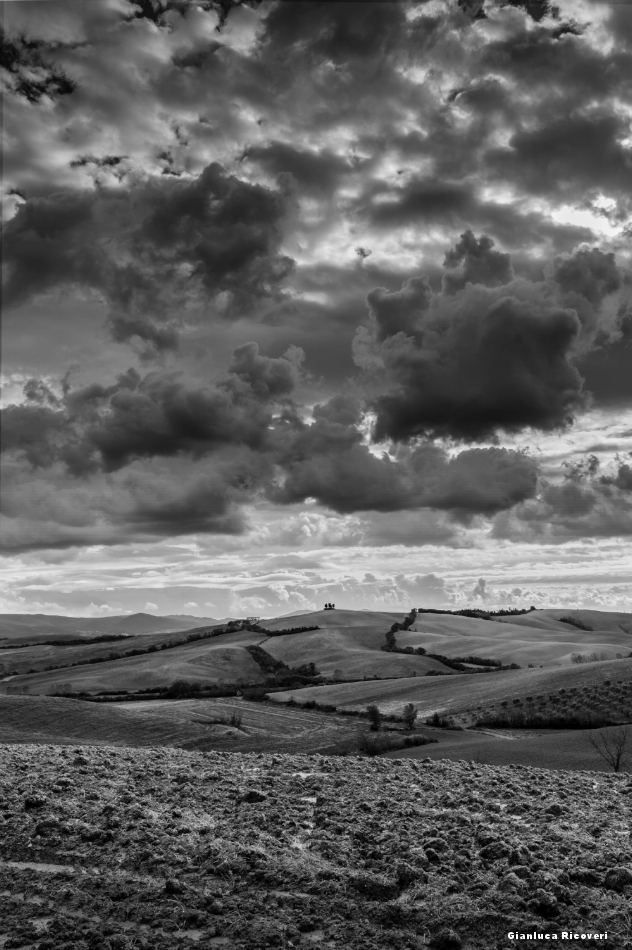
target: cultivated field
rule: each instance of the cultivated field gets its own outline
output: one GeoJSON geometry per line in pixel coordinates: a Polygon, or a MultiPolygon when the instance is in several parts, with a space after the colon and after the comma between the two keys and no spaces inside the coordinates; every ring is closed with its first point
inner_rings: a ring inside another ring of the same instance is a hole
{"type": "Polygon", "coordinates": [[[152,701],[109,704],[97,704],[65,698],[34,696],[0,696],[0,742],[71,743],[123,745],[128,747],[161,746],[203,749],[214,748],[242,751],[319,752],[356,751],[358,733],[366,730],[366,723],[306,710],[295,711],[268,704],[251,703],[238,699],[152,701]],[[238,717],[239,727],[229,725],[233,713],[238,717]]]}
{"type": "MultiPolygon", "coordinates": [[[[386,653],[380,650],[385,642],[385,634],[392,624],[402,619],[402,614],[334,610],[319,612],[293,618],[293,625],[318,625],[320,630],[271,638],[262,646],[274,657],[291,666],[297,666],[307,661],[313,661],[324,676],[331,677],[337,672],[342,678],[349,679],[378,676],[382,678],[421,675],[433,669],[452,672],[441,663],[428,657],[386,653]]],[[[268,630],[282,629],[288,623],[279,620],[264,623],[268,630]]]]}
{"type": "MultiPolygon", "coordinates": [[[[500,768],[453,762],[204,753],[167,749],[130,749],[16,745],[0,747],[0,941],[5,947],[35,950],[173,950],[178,947],[260,950],[318,947],[349,950],[502,949],[510,931],[556,934],[557,941],[537,941],[534,946],[559,946],[567,933],[607,932],[607,947],[628,949],[632,884],[629,842],[631,785],[629,777],[579,771],[561,781],[558,773],[529,768],[500,768]]],[[[601,944],[580,937],[571,943],[580,949],[601,944]]]]}
{"type": "MultiPolygon", "coordinates": [[[[539,610],[516,618],[501,618],[491,621],[465,617],[446,615],[420,614],[412,628],[397,635],[397,646],[422,646],[429,652],[453,656],[475,655],[499,660],[504,664],[516,663],[521,666],[559,663],[569,665],[573,653],[589,654],[593,652],[609,654],[614,657],[617,652],[629,653],[632,648],[632,635],[619,628],[595,629],[591,631],[584,631],[570,624],[547,619],[547,623],[556,625],[544,628],[527,621],[531,618],[538,622],[539,610]],[[523,621],[515,624],[514,619],[523,621]]],[[[563,611],[554,612],[564,615],[563,611]]]]}
{"type": "MultiPolygon", "coordinates": [[[[161,651],[162,645],[187,636],[186,631],[145,633],[122,640],[69,646],[42,645],[18,649],[0,649],[0,693],[96,692],[108,689],[133,690],[172,684],[177,678],[207,684],[238,681],[255,683],[264,681],[265,675],[244,647],[257,643],[274,658],[293,668],[312,662],[324,677],[352,680],[424,677],[427,672],[438,671],[452,675],[454,670],[429,656],[382,651],[386,633],[393,623],[403,620],[402,613],[332,610],[265,621],[265,629],[278,630],[293,626],[318,626],[319,630],[271,637],[243,630],[161,651]],[[146,649],[155,647],[155,653],[73,667],[133,649],[146,649]]],[[[596,630],[588,632],[550,617],[551,611],[537,611],[515,618],[519,623],[436,614],[421,614],[409,630],[397,632],[397,647],[423,647],[427,652],[453,657],[473,655],[519,665],[570,666],[572,653],[613,655],[617,652],[629,653],[632,646],[632,635],[623,632],[630,615],[588,612],[596,630]]],[[[140,625],[165,618],[148,618],[140,614],[140,625]]],[[[69,630],[65,636],[75,637],[77,631],[69,630]]]]}
{"type": "Polygon", "coordinates": [[[607,680],[621,680],[627,684],[632,683],[632,659],[603,661],[566,667],[510,670],[484,674],[399,679],[399,680],[347,683],[285,691],[270,695],[273,702],[285,702],[292,697],[299,703],[311,700],[348,709],[364,709],[369,703],[376,703],[383,713],[400,713],[405,703],[414,703],[421,719],[436,712],[452,715],[467,714],[506,701],[510,702],[517,698],[523,701],[528,695],[550,694],[563,689],[593,687],[607,680]]]}
{"type": "MultiPolygon", "coordinates": [[[[251,682],[263,682],[264,676],[259,666],[244,648],[247,645],[261,643],[261,634],[240,631],[208,639],[185,643],[177,647],[139,656],[19,676],[0,682],[0,691],[12,693],[96,692],[109,689],[133,690],[168,685],[179,679],[204,683],[235,682],[242,679],[251,682]]],[[[99,645],[107,647],[106,655],[113,650],[128,650],[128,640],[99,645]]],[[[53,661],[60,664],[64,661],[61,647],[51,647],[53,661]]],[[[87,662],[88,647],[72,648],[83,652],[87,662]]],[[[5,651],[0,651],[0,662],[8,662],[1,657],[5,651]]]]}
{"type": "Polygon", "coordinates": [[[175,722],[182,723],[203,724],[210,719],[229,718],[233,713],[240,718],[241,724],[237,735],[232,736],[233,742],[232,749],[241,752],[270,751],[289,752],[311,752],[356,751],[358,733],[366,731],[367,723],[314,711],[290,709],[269,703],[255,703],[236,698],[220,698],[209,700],[197,700],[132,702],[117,704],[117,708],[123,707],[129,715],[169,717],[175,722]]]}
{"type": "MultiPolygon", "coordinates": [[[[438,739],[438,743],[424,746],[385,753],[385,757],[391,758],[468,760],[480,764],[499,766],[519,765],[543,769],[563,771],[590,770],[612,774],[612,768],[594,749],[588,740],[589,731],[585,730],[480,730],[456,731],[426,727],[422,731],[429,736],[438,739]]],[[[632,749],[623,771],[629,774],[632,769],[632,749]]],[[[605,734],[612,734],[613,729],[606,729],[605,734]]]]}
{"type": "Polygon", "coordinates": [[[180,720],[171,716],[161,716],[158,710],[133,715],[116,705],[98,705],[70,699],[51,697],[20,697],[0,697],[0,743],[27,741],[36,744],[62,743],[86,743],[92,745],[117,745],[133,747],[150,746],[172,746],[188,748],[214,747],[216,742],[232,741],[240,736],[239,731],[225,725],[180,720]]]}

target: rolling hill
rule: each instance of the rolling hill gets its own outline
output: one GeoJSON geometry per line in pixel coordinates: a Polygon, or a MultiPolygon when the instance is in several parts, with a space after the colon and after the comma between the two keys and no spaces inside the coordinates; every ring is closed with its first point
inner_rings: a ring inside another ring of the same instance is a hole
{"type": "MultiPolygon", "coordinates": [[[[138,656],[53,670],[29,675],[21,675],[0,681],[0,691],[7,693],[48,694],[56,692],[95,692],[111,689],[137,690],[150,687],[167,686],[179,679],[203,683],[235,682],[242,679],[250,683],[263,682],[265,677],[258,665],[244,647],[261,642],[261,635],[243,630],[210,639],[186,643],[168,650],[162,650],[138,656]]],[[[60,662],[57,654],[61,648],[53,648],[55,652],[54,658],[60,662]]],[[[104,644],[111,648],[117,644],[104,644]]]]}
{"type": "MultiPolygon", "coordinates": [[[[141,632],[124,640],[68,646],[35,645],[21,648],[19,642],[0,645],[0,693],[97,692],[110,689],[135,690],[167,686],[179,679],[208,685],[222,683],[263,683],[267,676],[245,647],[260,645],[273,659],[294,668],[312,662],[326,679],[361,681],[358,695],[362,694],[364,680],[388,680],[383,689],[408,695],[409,687],[401,681],[417,680],[410,687],[424,697],[465,690],[473,696],[489,693],[492,675],[495,692],[501,682],[509,682],[505,673],[465,677],[431,656],[412,653],[418,647],[440,656],[473,656],[549,670],[573,669],[572,654],[627,655],[632,645],[632,636],[623,631],[629,615],[589,612],[597,629],[586,631],[549,615],[556,611],[537,611],[514,618],[482,619],[446,614],[419,614],[410,629],[396,632],[397,647],[412,649],[410,654],[382,651],[387,630],[404,616],[397,612],[330,610],[265,620],[263,631],[237,631],[186,644],[187,631],[148,632],[155,620],[168,627],[176,621],[144,615],[128,618],[107,618],[109,632],[122,628],[113,622],[139,627],[141,632]],[[130,649],[153,650],[138,656],[107,659],[130,649]],[[282,630],[304,626],[319,629],[282,635],[282,630]],[[183,642],[169,649],[160,648],[177,640],[179,634],[183,642]],[[446,673],[439,682],[425,674],[446,673]],[[447,677],[459,681],[449,689],[444,682],[447,677]]],[[[346,695],[344,686],[312,687],[333,692],[322,695],[346,695]]],[[[539,671],[522,669],[517,682],[530,684],[529,676],[539,671]]]]}
{"type": "Polygon", "coordinates": [[[178,618],[156,616],[141,612],[135,614],[98,618],[82,618],[43,614],[0,614],[0,638],[13,640],[35,642],[46,639],[88,638],[102,635],[141,635],[190,629],[204,625],[212,625],[220,622],[211,618],[203,618],[182,616],[178,618]]]}

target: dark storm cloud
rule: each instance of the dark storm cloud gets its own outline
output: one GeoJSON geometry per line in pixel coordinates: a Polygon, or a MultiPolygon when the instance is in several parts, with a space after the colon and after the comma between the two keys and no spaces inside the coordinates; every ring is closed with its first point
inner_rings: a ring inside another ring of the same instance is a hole
{"type": "Polygon", "coordinates": [[[375,400],[376,417],[375,440],[444,436],[474,441],[493,437],[498,431],[517,432],[528,427],[549,431],[568,425],[586,402],[581,375],[574,363],[580,352],[589,349],[599,332],[605,341],[618,334],[617,319],[600,308],[605,298],[619,290],[623,280],[613,257],[593,248],[579,248],[574,254],[554,259],[549,280],[536,282],[514,277],[509,255],[495,250],[493,241],[483,235],[479,240],[469,230],[446,256],[442,294],[433,294],[423,277],[407,281],[399,292],[390,293],[378,288],[367,295],[371,328],[359,328],[354,344],[356,363],[368,369],[384,368],[390,389],[375,400]]]}
{"type": "Polygon", "coordinates": [[[431,224],[441,224],[454,230],[464,226],[482,228],[510,247],[522,247],[548,240],[556,250],[569,250],[581,242],[593,240],[595,234],[589,227],[559,223],[551,220],[546,213],[527,210],[518,203],[501,203],[478,199],[475,183],[462,182],[454,183],[438,179],[434,176],[424,179],[412,178],[403,185],[397,186],[384,182],[372,182],[361,196],[352,203],[352,210],[361,220],[382,231],[404,226],[427,226],[431,224]]]}
{"type": "Polygon", "coordinates": [[[443,277],[443,288],[446,293],[455,293],[464,288],[468,282],[492,287],[510,283],[514,276],[510,255],[494,250],[494,242],[486,235],[482,235],[479,239],[469,230],[462,234],[458,243],[445,256],[444,267],[450,269],[443,277]]]}
{"type": "Polygon", "coordinates": [[[517,506],[515,511],[499,514],[493,530],[494,537],[529,540],[562,541],[580,537],[623,537],[632,535],[632,466],[628,457],[620,457],[601,475],[601,463],[594,454],[580,463],[567,467],[567,475],[562,483],[552,483],[544,478],[537,497],[517,506]]]}
{"type": "Polygon", "coordinates": [[[622,276],[617,266],[614,253],[604,253],[597,248],[579,248],[573,255],[561,256],[555,259],[552,269],[552,276],[563,292],[580,294],[595,306],[599,305],[607,295],[619,290],[622,284],[622,276]]]}
{"type": "Polygon", "coordinates": [[[510,139],[507,147],[487,151],[486,159],[491,170],[533,196],[554,196],[556,200],[576,202],[589,193],[603,192],[615,196],[622,215],[629,209],[629,195],[632,184],[632,168],[629,161],[629,150],[620,142],[628,135],[629,125],[625,119],[604,107],[564,116],[556,115],[537,127],[516,131],[510,139]]]}
{"type": "Polygon", "coordinates": [[[300,6],[292,2],[281,2],[272,7],[266,21],[264,48],[268,55],[303,57],[304,63],[329,61],[346,69],[360,66],[376,69],[387,53],[395,48],[407,31],[406,4],[387,2],[377,2],[364,5],[361,16],[353,3],[330,4],[314,0],[301,0],[300,6]]]}
{"type": "Polygon", "coordinates": [[[513,505],[535,494],[537,468],[533,460],[523,453],[496,448],[467,450],[451,458],[444,449],[427,442],[412,450],[401,450],[395,457],[385,454],[375,456],[362,441],[362,434],[356,426],[358,410],[357,400],[340,395],[324,406],[316,406],[314,412],[315,422],[286,437],[275,456],[282,474],[282,485],[270,487],[270,498],[281,503],[296,503],[311,497],[340,513],[372,510],[381,512],[428,507],[456,512],[490,514],[513,505]]]}
{"type": "Polygon", "coordinates": [[[41,406],[40,389],[35,381],[27,384],[26,395],[31,397],[30,403],[10,406],[3,410],[3,451],[21,453],[33,467],[48,467],[59,460],[76,476],[100,470],[116,471],[136,459],[184,455],[200,457],[226,446],[237,445],[263,449],[274,407],[284,406],[298,382],[302,352],[295,347],[287,357],[271,358],[260,355],[256,344],[245,344],[235,350],[228,372],[214,384],[188,384],[179,373],[150,372],[142,378],[134,369],[122,375],[112,387],[93,385],[75,391],[67,390],[59,406],[41,406]]]}
{"type": "Polygon", "coordinates": [[[179,321],[188,300],[201,301],[216,314],[227,318],[249,313],[277,294],[280,285],[293,269],[291,259],[279,253],[283,220],[292,202],[288,194],[228,176],[218,163],[210,164],[195,180],[152,179],[123,189],[60,193],[24,202],[4,232],[4,260],[9,270],[4,299],[7,306],[21,304],[34,294],[69,285],[91,288],[104,296],[109,306],[109,322],[113,337],[120,342],[137,337],[159,350],[175,346],[179,321]]]}
{"type": "Polygon", "coordinates": [[[293,176],[302,192],[317,194],[330,193],[335,190],[343,176],[353,169],[344,159],[329,150],[316,151],[301,149],[287,143],[277,141],[264,146],[252,146],[245,150],[243,158],[255,162],[269,174],[277,177],[285,173],[293,176]]]}

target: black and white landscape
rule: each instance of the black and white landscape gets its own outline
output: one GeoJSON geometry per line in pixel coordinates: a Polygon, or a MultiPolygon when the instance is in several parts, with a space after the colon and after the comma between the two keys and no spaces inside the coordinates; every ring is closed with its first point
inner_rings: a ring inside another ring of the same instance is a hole
{"type": "Polygon", "coordinates": [[[0,950],[113,950],[199,948],[507,948],[530,933],[533,946],[629,946],[632,863],[629,820],[632,754],[632,8],[616,0],[403,0],[399,2],[268,0],[14,0],[2,4],[3,156],[2,494],[0,547],[0,950]]]}

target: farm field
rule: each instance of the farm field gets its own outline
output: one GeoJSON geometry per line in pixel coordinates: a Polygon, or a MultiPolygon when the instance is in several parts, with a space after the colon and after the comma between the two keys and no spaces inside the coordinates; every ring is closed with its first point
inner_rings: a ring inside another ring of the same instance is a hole
{"type": "MultiPolygon", "coordinates": [[[[166,686],[178,679],[185,679],[192,682],[216,683],[222,681],[234,682],[242,678],[250,682],[263,682],[264,676],[259,666],[243,647],[261,642],[262,635],[243,630],[209,639],[190,642],[168,650],[89,665],[85,665],[14,677],[0,683],[0,690],[7,693],[48,694],[55,692],[95,692],[108,689],[121,689],[134,690],[158,686],[166,686]]],[[[55,660],[60,648],[53,648],[55,660]]],[[[104,646],[117,647],[118,641],[104,646]]],[[[120,641],[126,650],[128,641],[120,641]]]]}
{"type": "Polygon", "coordinates": [[[497,766],[519,765],[530,767],[563,771],[588,770],[612,774],[612,769],[588,743],[587,730],[544,730],[536,732],[532,730],[469,730],[461,732],[427,727],[421,732],[437,739],[438,743],[385,753],[384,757],[391,758],[468,760],[481,764],[497,766]]]}
{"type": "Polygon", "coordinates": [[[544,629],[559,631],[570,628],[568,624],[560,621],[560,617],[571,616],[585,625],[591,627],[593,631],[599,631],[626,632],[632,636],[632,617],[629,613],[580,609],[569,610],[548,608],[534,611],[521,615],[497,618],[497,622],[508,622],[513,624],[538,627],[544,629]]]}
{"type": "Polygon", "coordinates": [[[366,723],[311,711],[291,710],[269,704],[253,703],[241,699],[179,700],[99,704],[64,698],[36,696],[0,696],[0,743],[26,742],[37,744],[60,743],[108,744],[132,747],[163,746],[253,752],[315,752],[356,750],[358,732],[366,729],[366,723]],[[229,725],[228,721],[234,712],[241,721],[238,728],[229,725]]]}
{"type": "MultiPolygon", "coordinates": [[[[43,671],[52,666],[66,667],[78,663],[86,663],[95,659],[105,660],[110,656],[133,650],[145,651],[153,647],[160,649],[164,644],[185,643],[190,630],[183,631],[177,630],[133,636],[126,636],[122,639],[99,642],[92,642],[88,637],[83,644],[76,645],[48,644],[20,645],[16,642],[8,641],[11,645],[0,643],[0,676],[5,675],[9,672],[24,673],[33,670],[43,671]]],[[[210,626],[202,629],[213,630],[210,626]]]]}
{"type": "MultiPolygon", "coordinates": [[[[436,671],[452,675],[455,671],[429,656],[382,651],[387,629],[404,618],[399,613],[331,610],[265,621],[265,629],[280,630],[292,626],[318,626],[319,630],[276,636],[239,631],[208,640],[185,644],[187,631],[147,633],[117,641],[69,646],[40,645],[18,649],[0,649],[0,692],[41,693],[136,689],[168,685],[178,678],[203,683],[237,681],[262,682],[262,670],[243,647],[259,643],[273,658],[292,667],[313,662],[323,676],[345,680],[408,678],[436,671]],[[133,649],[159,648],[181,636],[183,646],[138,657],[115,659],[82,667],[72,666],[133,649]],[[52,666],[62,666],[57,670],[47,670],[52,666]]],[[[587,632],[535,611],[525,615],[521,624],[448,615],[421,614],[410,629],[397,632],[397,645],[450,656],[482,656],[507,663],[519,661],[519,665],[570,666],[571,654],[630,652],[632,638],[620,628],[587,632]],[[542,624],[555,624],[555,630],[527,624],[526,619],[542,624]]],[[[604,614],[600,625],[614,627],[625,615],[604,614]]]]}
{"type": "MultiPolygon", "coordinates": [[[[392,624],[403,619],[401,614],[372,614],[365,612],[332,610],[293,618],[297,625],[318,625],[320,630],[269,638],[263,646],[275,659],[281,660],[290,666],[296,666],[312,660],[323,675],[331,677],[338,673],[344,679],[361,679],[365,676],[393,677],[423,675],[430,670],[440,670],[446,673],[454,672],[441,663],[429,657],[382,652],[381,648],[385,642],[385,634],[392,624]]],[[[272,630],[284,627],[280,621],[266,622],[265,627],[272,630]]]]}
{"type": "Polygon", "coordinates": [[[427,651],[452,656],[475,655],[499,660],[504,664],[516,663],[521,666],[561,663],[569,666],[572,653],[589,654],[593,652],[611,654],[613,658],[617,652],[629,653],[632,648],[632,635],[620,629],[584,631],[570,624],[554,621],[556,627],[544,629],[527,622],[527,618],[538,620],[537,611],[523,616],[521,624],[513,623],[513,618],[501,618],[492,621],[449,615],[419,614],[417,620],[408,631],[400,631],[397,635],[397,646],[424,647],[427,651]]]}
{"type": "Polygon", "coordinates": [[[29,742],[34,744],[65,743],[85,743],[90,745],[155,746],[204,747],[217,741],[230,740],[235,730],[223,725],[199,724],[192,721],[183,722],[172,717],[140,713],[134,716],[114,705],[99,705],[70,699],[51,697],[0,697],[0,743],[29,742]]]}
{"type": "Polygon", "coordinates": [[[115,704],[131,715],[167,717],[178,723],[204,724],[205,720],[221,717],[228,718],[235,712],[241,719],[241,729],[238,735],[233,736],[232,750],[241,752],[272,751],[294,753],[331,751],[346,748],[355,751],[357,735],[367,729],[366,722],[319,712],[292,708],[288,709],[271,703],[255,703],[232,697],[207,700],[161,700],[115,704]]]}
{"type": "Polygon", "coordinates": [[[613,681],[621,680],[628,684],[632,683],[632,659],[602,661],[565,667],[511,670],[485,674],[414,678],[385,681],[370,681],[311,687],[271,694],[271,700],[278,703],[285,702],[292,697],[300,703],[311,700],[349,709],[364,709],[369,703],[376,703],[383,713],[399,713],[404,704],[414,703],[421,719],[436,712],[452,715],[519,698],[523,701],[529,695],[552,693],[561,689],[592,688],[607,679],[613,681]]]}

